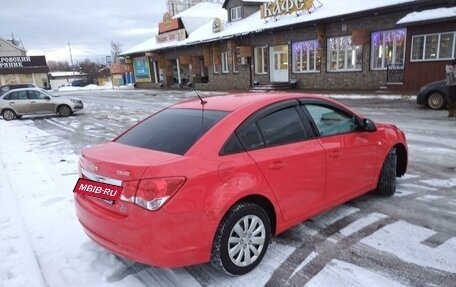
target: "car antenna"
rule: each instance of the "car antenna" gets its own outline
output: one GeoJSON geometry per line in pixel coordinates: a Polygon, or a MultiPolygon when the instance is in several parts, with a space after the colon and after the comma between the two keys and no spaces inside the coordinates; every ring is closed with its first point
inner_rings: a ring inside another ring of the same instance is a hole
{"type": "Polygon", "coordinates": [[[204,111],[204,105],[207,104],[207,101],[203,100],[202,98],[197,91],[193,86],[193,84],[194,83],[190,82],[186,85],[189,85],[187,86],[193,89],[193,90],[196,94],[199,99],[201,104],[203,108],[204,111]]]}
{"type": "Polygon", "coordinates": [[[198,92],[193,86],[192,82],[190,82],[186,85],[189,87],[193,89],[193,90],[196,94],[200,101],[202,108],[202,114],[201,123],[203,126],[204,122],[204,107],[206,103],[207,105],[207,101],[203,100],[201,96],[200,96],[198,92]]]}

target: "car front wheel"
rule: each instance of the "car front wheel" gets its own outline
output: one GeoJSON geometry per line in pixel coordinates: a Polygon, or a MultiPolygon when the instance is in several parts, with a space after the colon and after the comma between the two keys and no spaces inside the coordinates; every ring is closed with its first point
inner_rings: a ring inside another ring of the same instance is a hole
{"type": "Polygon", "coordinates": [[[65,105],[60,105],[62,106],[59,106],[57,111],[60,116],[65,117],[70,116],[72,112],[71,108],[69,106],[65,105]]]}
{"type": "Polygon", "coordinates": [[[211,264],[218,269],[233,275],[242,275],[254,269],[260,262],[265,254],[269,244],[271,232],[271,226],[269,218],[265,211],[258,205],[250,203],[239,203],[232,208],[224,218],[218,228],[213,244],[211,260],[211,264]]]}
{"type": "Polygon", "coordinates": [[[445,102],[444,95],[439,92],[432,92],[427,98],[427,106],[432,109],[435,110],[439,110],[443,108],[444,108],[445,102]]]}
{"type": "Polygon", "coordinates": [[[394,147],[388,154],[383,164],[378,183],[376,191],[379,195],[389,196],[393,195],[396,191],[396,181],[397,159],[396,150],[394,147]]]}
{"type": "Polygon", "coordinates": [[[2,114],[3,118],[7,121],[13,120],[16,116],[16,114],[13,110],[9,109],[4,109],[6,110],[3,110],[2,114]]]}

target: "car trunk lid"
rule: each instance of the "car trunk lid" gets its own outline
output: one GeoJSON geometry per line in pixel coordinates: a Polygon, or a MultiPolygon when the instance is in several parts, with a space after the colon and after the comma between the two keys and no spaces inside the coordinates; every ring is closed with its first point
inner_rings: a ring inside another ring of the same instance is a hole
{"type": "MultiPolygon", "coordinates": [[[[145,149],[112,142],[95,146],[84,149],[81,156],[79,165],[80,177],[108,184],[120,186],[125,186],[140,179],[147,168],[151,166],[161,165],[181,157],[180,155],[145,149]]],[[[121,215],[128,215],[128,203],[118,200],[114,202],[90,196],[84,196],[88,201],[105,209],[121,215]]]]}

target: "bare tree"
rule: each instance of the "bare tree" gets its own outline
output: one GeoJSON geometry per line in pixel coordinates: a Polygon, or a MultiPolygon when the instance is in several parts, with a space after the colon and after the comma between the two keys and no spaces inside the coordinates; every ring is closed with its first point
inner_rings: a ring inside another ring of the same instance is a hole
{"type": "Polygon", "coordinates": [[[111,51],[113,63],[120,63],[120,61],[119,56],[121,52],[122,54],[122,44],[118,42],[112,41],[111,42],[111,51]]]}
{"type": "Polygon", "coordinates": [[[52,60],[48,61],[48,66],[51,72],[56,71],[70,71],[72,70],[68,62],[66,61],[57,61],[52,60]]]}
{"type": "Polygon", "coordinates": [[[90,59],[86,59],[82,62],[78,63],[79,65],[79,71],[84,74],[85,74],[88,81],[90,83],[98,84],[98,79],[100,76],[104,76],[106,71],[109,71],[106,67],[105,65],[91,61],[90,59]]]}

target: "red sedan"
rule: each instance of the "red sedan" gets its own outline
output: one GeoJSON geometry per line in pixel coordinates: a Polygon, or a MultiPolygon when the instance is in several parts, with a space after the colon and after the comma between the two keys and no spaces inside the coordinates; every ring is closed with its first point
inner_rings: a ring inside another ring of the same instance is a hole
{"type": "Polygon", "coordinates": [[[120,199],[113,201],[75,193],[75,202],[77,215],[85,231],[91,239],[112,252],[128,259],[159,267],[177,267],[209,262],[219,269],[237,275],[249,272],[259,264],[268,248],[271,234],[276,235],[313,216],[373,190],[382,195],[393,195],[396,188],[396,178],[405,174],[407,166],[407,145],[404,133],[393,124],[375,123],[333,100],[315,95],[277,93],[259,94],[255,93],[211,97],[184,102],[158,112],[129,129],[111,142],[87,148],[82,151],[79,168],[81,178],[122,187],[120,199]]]}

